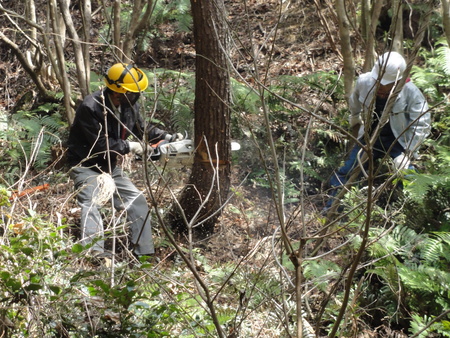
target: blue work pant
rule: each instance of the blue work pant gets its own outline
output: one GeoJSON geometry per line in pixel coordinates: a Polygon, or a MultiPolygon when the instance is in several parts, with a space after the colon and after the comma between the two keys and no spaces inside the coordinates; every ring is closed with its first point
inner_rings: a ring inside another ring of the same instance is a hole
{"type": "MultiPolygon", "coordinates": [[[[352,149],[348,158],[344,163],[344,165],[334,172],[330,180],[330,184],[332,188],[330,195],[335,196],[339,187],[346,184],[354,169],[359,165],[358,160],[358,156],[362,159],[364,152],[360,151],[362,147],[357,144],[352,149]]],[[[389,157],[394,158],[400,155],[404,152],[404,148],[396,141],[394,135],[389,136],[380,136],[373,146],[373,158],[376,160],[385,157],[389,150],[389,157]]],[[[330,198],[326,204],[326,209],[330,207],[334,198],[330,198]]],[[[363,168],[367,169],[367,164],[365,164],[363,168]]],[[[409,169],[415,169],[411,165],[409,169]]]]}

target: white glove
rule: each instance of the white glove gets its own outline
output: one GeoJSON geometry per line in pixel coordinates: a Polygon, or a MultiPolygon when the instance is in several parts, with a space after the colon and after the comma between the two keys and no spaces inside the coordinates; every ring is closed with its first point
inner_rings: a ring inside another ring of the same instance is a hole
{"type": "Polygon", "coordinates": [[[177,133],[175,134],[176,138],[175,136],[175,141],[180,141],[184,139],[184,138],[183,134],[179,133],[177,133]]]}
{"type": "Polygon", "coordinates": [[[165,139],[167,141],[171,142],[180,141],[184,139],[184,137],[181,133],[177,133],[175,134],[166,134],[165,139]]]}
{"type": "Polygon", "coordinates": [[[410,160],[408,156],[403,153],[393,159],[394,166],[396,170],[404,170],[409,168],[410,164],[410,160]]]}
{"type": "Polygon", "coordinates": [[[143,154],[143,149],[142,145],[138,142],[129,142],[129,145],[130,151],[132,154],[141,155],[143,154]]]}

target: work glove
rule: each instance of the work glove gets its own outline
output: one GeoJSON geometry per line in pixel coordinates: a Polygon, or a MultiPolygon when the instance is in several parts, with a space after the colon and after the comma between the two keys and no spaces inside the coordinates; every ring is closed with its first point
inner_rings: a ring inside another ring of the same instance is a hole
{"type": "Polygon", "coordinates": [[[141,144],[142,143],[136,142],[129,142],[129,146],[130,150],[131,153],[137,155],[141,155],[142,157],[143,152],[143,148],[141,144]]]}
{"type": "Polygon", "coordinates": [[[402,153],[393,159],[393,161],[395,169],[399,171],[402,170],[408,169],[410,165],[410,160],[408,156],[406,154],[402,153]]]}
{"type": "Polygon", "coordinates": [[[171,142],[180,141],[184,139],[184,136],[180,133],[176,133],[174,134],[166,134],[165,139],[167,141],[171,142]]]}

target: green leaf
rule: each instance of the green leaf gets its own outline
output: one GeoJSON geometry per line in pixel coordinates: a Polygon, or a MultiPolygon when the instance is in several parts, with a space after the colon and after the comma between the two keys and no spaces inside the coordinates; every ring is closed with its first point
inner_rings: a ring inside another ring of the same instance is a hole
{"type": "Polygon", "coordinates": [[[97,275],[97,272],[93,271],[81,271],[73,276],[70,280],[70,282],[71,284],[76,283],[82,279],[83,278],[85,278],[97,275]]]}
{"type": "Polygon", "coordinates": [[[50,285],[49,288],[51,291],[57,295],[59,295],[61,292],[61,288],[58,286],[54,285],[50,285]]]}
{"type": "Polygon", "coordinates": [[[9,280],[11,276],[11,274],[9,272],[5,271],[1,271],[0,274],[0,278],[5,281],[9,280]]]}
{"type": "Polygon", "coordinates": [[[14,291],[18,291],[22,286],[22,285],[19,281],[11,279],[9,279],[6,283],[6,285],[12,289],[14,291]]]}
{"type": "Polygon", "coordinates": [[[32,291],[36,291],[41,289],[44,287],[40,284],[34,283],[30,283],[26,288],[25,286],[25,290],[32,291]]]}
{"type": "Polygon", "coordinates": [[[75,253],[80,253],[82,252],[84,248],[83,245],[79,244],[74,244],[72,247],[72,252],[75,253]]]}
{"type": "Polygon", "coordinates": [[[23,247],[25,248],[21,248],[21,250],[25,255],[30,256],[32,255],[34,251],[33,249],[28,247],[23,247]]]}

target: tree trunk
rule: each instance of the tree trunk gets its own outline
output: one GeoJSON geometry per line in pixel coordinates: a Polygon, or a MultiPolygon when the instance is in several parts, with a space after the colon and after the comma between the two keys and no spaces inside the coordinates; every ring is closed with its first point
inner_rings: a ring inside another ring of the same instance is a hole
{"type": "Polygon", "coordinates": [[[91,26],[92,22],[92,15],[91,0],[84,0],[82,8],[83,32],[83,39],[86,44],[82,44],[82,50],[86,72],[84,80],[86,81],[88,92],[90,92],[90,44],[89,44],[91,40],[90,35],[91,26]]]}
{"type": "Polygon", "coordinates": [[[195,113],[195,144],[197,149],[190,179],[180,198],[180,208],[174,207],[171,214],[171,224],[181,232],[192,229],[196,235],[202,237],[212,233],[228,194],[230,183],[230,160],[231,156],[230,141],[230,80],[227,68],[227,50],[228,40],[224,18],[225,9],[223,0],[191,0],[194,28],[194,35],[196,51],[196,83],[194,109],[195,113]]]}
{"type": "Polygon", "coordinates": [[[123,46],[123,53],[131,59],[133,59],[132,53],[134,49],[136,39],[139,32],[143,31],[151,16],[153,12],[154,6],[152,0],[148,0],[144,1],[139,0],[134,2],[133,9],[127,32],[125,34],[123,46]],[[146,5],[146,11],[142,14],[142,12],[146,5]]]}
{"type": "Polygon", "coordinates": [[[344,78],[345,96],[347,101],[352,92],[355,74],[355,69],[352,51],[351,41],[350,34],[350,25],[349,21],[347,17],[347,13],[344,0],[337,0],[335,4],[339,23],[339,32],[341,43],[341,48],[343,57],[344,65],[344,78]]]}
{"type": "Polygon", "coordinates": [[[375,37],[377,24],[380,16],[381,11],[384,1],[379,0],[374,2],[371,11],[372,14],[370,18],[370,25],[368,25],[368,29],[366,43],[366,50],[365,59],[362,71],[363,73],[371,70],[374,64],[376,56],[375,49],[375,37]]]}
{"type": "Polygon", "coordinates": [[[57,8],[57,4],[56,0],[50,0],[48,3],[49,14],[51,19],[52,28],[55,35],[54,39],[57,64],[61,78],[61,82],[60,84],[63,90],[64,94],[64,104],[69,124],[71,125],[73,122],[75,114],[71,103],[71,89],[69,80],[68,75],[65,69],[65,61],[63,45],[62,38],[64,36],[63,31],[58,24],[57,8]]]}
{"type": "MultiPolygon", "coordinates": [[[[117,1],[114,1],[112,6],[113,6],[111,21],[111,25],[113,29],[113,42],[112,40],[113,45],[117,47],[118,49],[119,50],[114,50],[114,54],[118,55],[119,57],[119,61],[124,61],[124,57],[121,52],[122,48],[121,31],[120,26],[121,28],[121,1],[119,0],[115,0],[117,1]]],[[[105,13],[107,8],[105,6],[105,13]]]]}
{"type": "MultiPolygon", "coordinates": [[[[25,2],[25,16],[29,21],[33,22],[37,22],[36,15],[36,8],[34,0],[30,0],[25,2]]],[[[35,65],[33,59],[33,58],[36,54],[36,50],[37,50],[35,45],[31,45],[29,49],[26,52],[27,59],[28,63],[34,67],[35,65]]],[[[37,28],[32,26],[29,29],[29,35],[32,41],[37,41],[37,28]]]]}
{"type": "Polygon", "coordinates": [[[448,0],[442,0],[442,18],[444,29],[444,31],[449,48],[450,46],[450,1],[448,0]]]}
{"type": "Polygon", "coordinates": [[[401,0],[395,0],[393,6],[394,14],[390,30],[392,41],[392,51],[395,51],[403,55],[403,6],[401,0]]]}
{"type": "Polygon", "coordinates": [[[361,35],[365,43],[366,43],[369,38],[371,31],[371,9],[370,11],[371,6],[370,5],[371,1],[369,0],[361,0],[361,8],[360,25],[361,35]]]}
{"type": "MultiPolygon", "coordinates": [[[[70,1],[66,0],[58,0],[59,7],[63,20],[64,18],[65,27],[71,39],[76,66],[78,85],[80,89],[82,98],[86,96],[90,93],[88,78],[85,76],[90,72],[89,65],[89,58],[86,61],[84,51],[82,46],[84,41],[82,41],[79,37],[73,21],[69,6],[70,6],[70,1]]],[[[70,86],[67,88],[70,92],[66,92],[66,86],[64,86],[65,90],[65,95],[71,95],[70,86]]],[[[64,72],[65,63],[61,65],[61,72],[64,72]]]]}

